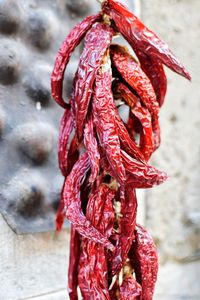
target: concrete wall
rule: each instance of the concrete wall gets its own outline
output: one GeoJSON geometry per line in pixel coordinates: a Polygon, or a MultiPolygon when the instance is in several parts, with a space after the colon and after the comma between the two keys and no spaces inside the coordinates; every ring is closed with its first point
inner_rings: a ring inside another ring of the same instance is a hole
{"type": "Polygon", "coordinates": [[[68,242],[69,234],[65,231],[58,235],[51,233],[28,235],[20,236],[13,233],[1,216],[0,218],[0,283],[1,281],[0,296],[1,300],[26,300],[41,296],[46,300],[61,300],[66,299],[66,293],[65,289],[67,278],[67,266],[68,242]]]}
{"type": "MultiPolygon", "coordinates": [[[[193,79],[191,84],[168,70],[169,82],[168,95],[161,113],[162,139],[162,146],[154,156],[153,163],[161,169],[166,170],[171,177],[169,181],[162,186],[145,193],[146,203],[146,225],[151,231],[159,248],[160,266],[160,272],[156,292],[155,300],[166,300],[199,299],[200,295],[199,278],[200,278],[199,267],[198,237],[200,213],[198,213],[200,189],[199,185],[200,179],[200,149],[199,145],[200,137],[200,126],[199,77],[200,65],[198,56],[199,52],[199,33],[200,21],[199,17],[200,5],[199,0],[167,0],[142,0],[141,4],[142,18],[146,23],[166,40],[177,55],[184,63],[191,73],[193,79]]],[[[0,300],[60,300],[67,299],[65,290],[66,286],[68,243],[69,236],[67,230],[57,236],[53,233],[38,234],[18,236],[12,232],[2,217],[0,218],[0,300]]]]}
{"type": "Polygon", "coordinates": [[[199,13],[200,7],[200,1],[196,0],[143,0],[142,5],[142,19],[166,41],[191,73],[193,79],[191,83],[167,70],[169,86],[166,102],[161,113],[162,143],[161,147],[153,157],[153,164],[169,173],[170,179],[164,185],[147,192],[146,224],[151,231],[158,245],[160,261],[160,272],[155,299],[161,300],[168,299],[172,300],[191,299],[200,299],[200,287],[199,283],[200,269],[199,261],[200,255],[199,251],[200,241],[199,237],[200,221],[200,209],[199,205],[200,195],[200,100],[200,68],[199,51],[200,21],[199,13]]]}

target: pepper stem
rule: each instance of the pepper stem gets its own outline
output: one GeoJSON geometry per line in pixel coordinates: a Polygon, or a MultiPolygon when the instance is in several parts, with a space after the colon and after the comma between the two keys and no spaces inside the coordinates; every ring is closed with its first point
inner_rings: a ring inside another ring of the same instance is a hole
{"type": "Polygon", "coordinates": [[[104,24],[108,25],[112,25],[111,24],[110,18],[107,14],[103,13],[103,20],[104,24]]]}

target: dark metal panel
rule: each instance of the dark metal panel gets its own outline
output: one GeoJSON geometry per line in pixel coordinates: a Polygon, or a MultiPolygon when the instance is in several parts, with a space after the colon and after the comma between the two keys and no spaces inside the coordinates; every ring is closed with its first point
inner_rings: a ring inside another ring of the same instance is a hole
{"type": "MultiPolygon", "coordinates": [[[[99,10],[99,5],[96,0],[45,0],[41,1],[37,0],[0,0],[0,125],[0,211],[11,228],[18,234],[37,232],[42,232],[54,229],[54,216],[58,201],[63,179],[58,169],[57,162],[57,144],[59,121],[63,110],[52,100],[50,92],[50,75],[59,46],[72,26],[85,16],[99,10]]],[[[67,74],[65,80],[65,98],[70,94],[72,79],[82,47],[78,47],[73,56],[72,60],[67,69],[67,74]]],[[[133,1],[122,1],[134,9],[133,1]]]]}

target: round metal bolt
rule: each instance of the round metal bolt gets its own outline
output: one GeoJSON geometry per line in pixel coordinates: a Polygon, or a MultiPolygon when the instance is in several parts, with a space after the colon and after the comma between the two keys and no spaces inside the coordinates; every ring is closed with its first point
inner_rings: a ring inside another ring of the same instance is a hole
{"type": "Polygon", "coordinates": [[[14,130],[13,135],[13,139],[20,150],[23,153],[32,160],[36,163],[39,164],[43,163],[48,157],[52,150],[54,138],[55,130],[50,124],[41,122],[35,123],[37,122],[31,122],[33,123],[28,123],[20,125],[14,130]]]}
{"type": "Polygon", "coordinates": [[[41,176],[33,171],[19,171],[9,182],[6,190],[3,191],[3,196],[6,200],[7,207],[11,214],[19,215],[25,218],[37,217],[43,209],[44,205],[45,193],[45,189],[46,183],[41,176]]]}
{"type": "Polygon", "coordinates": [[[51,68],[49,68],[45,66],[38,66],[40,67],[36,67],[34,71],[29,73],[24,79],[23,83],[26,93],[30,98],[36,102],[40,102],[44,106],[48,105],[51,98],[50,85],[50,80],[51,68]],[[40,74],[40,76],[37,75],[40,74]]]}
{"type": "Polygon", "coordinates": [[[47,12],[39,11],[35,11],[37,12],[32,12],[29,17],[27,23],[27,33],[31,43],[38,48],[42,50],[46,50],[50,45],[53,38],[52,37],[53,26],[49,16],[48,16],[47,12]]]}
{"type": "Polygon", "coordinates": [[[90,8],[90,1],[88,0],[67,0],[66,2],[66,6],[68,10],[72,13],[77,16],[81,16],[87,14],[89,12],[90,8]]]}
{"type": "Polygon", "coordinates": [[[17,80],[19,76],[20,68],[20,63],[19,56],[16,49],[16,43],[5,39],[2,39],[0,45],[0,54],[1,52],[0,61],[0,82],[5,85],[15,83],[17,80]]]}
{"type": "Polygon", "coordinates": [[[0,30],[2,33],[9,34],[15,33],[18,29],[20,24],[21,18],[21,14],[20,9],[18,5],[17,1],[10,0],[6,0],[2,1],[2,0],[0,2],[0,30]]]}

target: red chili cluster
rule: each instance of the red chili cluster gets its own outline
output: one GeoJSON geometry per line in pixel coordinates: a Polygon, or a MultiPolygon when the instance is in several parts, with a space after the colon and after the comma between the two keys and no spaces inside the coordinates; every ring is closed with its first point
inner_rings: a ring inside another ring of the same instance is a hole
{"type": "Polygon", "coordinates": [[[162,40],[150,30],[134,15],[121,4],[113,0],[103,1],[101,12],[97,15],[88,17],[75,27],[66,38],[58,53],[51,79],[52,87],[52,94],[57,103],[65,109],[60,128],[58,157],[60,169],[65,179],[60,203],[56,219],[58,231],[66,218],[71,222],[70,260],[69,264],[68,285],[70,299],[77,300],[77,287],[79,287],[84,300],[95,299],[137,299],[152,300],[158,267],[156,249],[151,237],[143,227],[136,224],[137,202],[135,188],[150,188],[161,183],[166,180],[167,175],[148,164],[148,160],[160,144],[159,110],[164,100],[167,84],[163,64],[189,79],[189,74],[162,40]],[[84,47],[74,79],[71,99],[66,103],[62,97],[62,86],[65,69],[73,51],[84,37],[84,47]],[[129,42],[136,56],[132,56],[126,47],[112,44],[112,38],[120,33],[129,42]],[[123,105],[129,106],[129,116],[127,122],[123,122],[120,116],[118,108],[123,105]]]}

